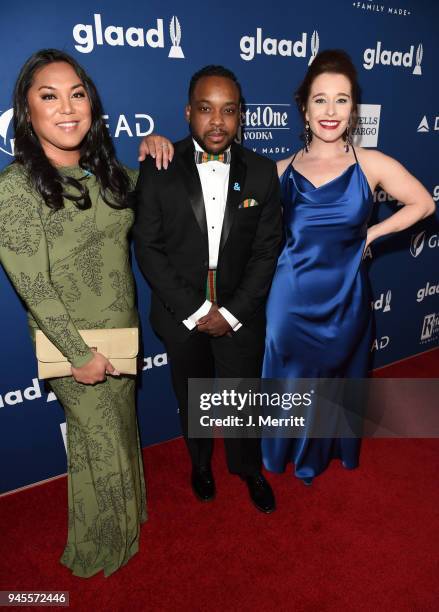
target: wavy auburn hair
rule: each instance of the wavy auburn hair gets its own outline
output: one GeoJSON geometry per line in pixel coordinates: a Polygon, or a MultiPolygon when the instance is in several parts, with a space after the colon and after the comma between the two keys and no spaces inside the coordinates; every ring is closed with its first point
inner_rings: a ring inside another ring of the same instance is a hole
{"type": "MultiPolygon", "coordinates": [[[[320,75],[324,73],[342,74],[349,80],[351,87],[352,108],[350,120],[350,131],[355,127],[357,120],[357,105],[359,104],[361,92],[358,82],[356,69],[350,57],[345,51],[338,49],[331,49],[323,51],[317,55],[308,70],[301,84],[295,93],[295,99],[300,114],[305,124],[305,112],[313,81],[320,75]]],[[[342,137],[346,140],[346,134],[342,137]]]]}
{"type": "Polygon", "coordinates": [[[122,165],[118,162],[110,136],[102,118],[103,108],[95,85],[82,67],[67,53],[54,49],[43,49],[33,54],[26,62],[21,70],[14,88],[13,102],[14,112],[13,119],[15,134],[15,161],[24,167],[33,186],[51,209],[58,210],[64,207],[63,199],[72,200],[78,209],[89,209],[91,204],[88,188],[79,180],[61,174],[55,166],[51,164],[29,122],[28,101],[28,92],[33,82],[35,73],[46,65],[57,62],[64,62],[72,66],[82,83],[87,94],[91,109],[91,126],[80,147],[79,166],[94,175],[100,186],[101,194],[106,204],[114,208],[125,208],[130,187],[130,181],[122,165]],[[69,186],[74,188],[74,193],[66,189],[69,186]]]}

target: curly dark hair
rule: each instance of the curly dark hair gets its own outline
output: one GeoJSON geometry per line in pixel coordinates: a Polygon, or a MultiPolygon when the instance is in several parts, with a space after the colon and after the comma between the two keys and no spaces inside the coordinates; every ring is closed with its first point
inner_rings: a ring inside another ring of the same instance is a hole
{"type": "Polygon", "coordinates": [[[21,70],[15,85],[13,97],[14,114],[13,119],[15,134],[15,162],[23,165],[33,186],[51,209],[57,210],[64,207],[63,199],[72,200],[78,209],[89,209],[91,205],[88,189],[80,180],[61,174],[55,166],[51,164],[29,123],[27,95],[36,71],[49,64],[56,62],[64,62],[72,66],[82,83],[87,94],[91,108],[91,127],[81,144],[79,164],[81,168],[93,174],[100,185],[101,195],[106,204],[114,208],[125,208],[130,187],[130,180],[122,165],[117,160],[113,144],[102,117],[103,109],[96,87],[83,68],[68,53],[55,49],[44,49],[36,52],[27,60],[21,70]],[[73,187],[77,195],[67,190],[68,186],[73,187]]]}
{"type": "Polygon", "coordinates": [[[321,52],[316,56],[309,68],[301,84],[295,93],[295,98],[300,115],[305,123],[305,111],[309,96],[312,84],[316,77],[324,73],[342,74],[349,80],[351,87],[352,106],[350,126],[351,131],[355,127],[357,120],[357,105],[359,104],[361,92],[358,82],[356,69],[350,57],[345,51],[338,49],[329,49],[321,52]]]}

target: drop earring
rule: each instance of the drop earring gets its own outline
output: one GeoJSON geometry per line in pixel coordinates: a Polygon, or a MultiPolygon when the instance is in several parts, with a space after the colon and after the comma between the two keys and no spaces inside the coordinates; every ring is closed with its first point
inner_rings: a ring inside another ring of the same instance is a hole
{"type": "Polygon", "coordinates": [[[311,131],[309,123],[309,121],[306,121],[305,128],[304,138],[305,144],[305,150],[308,154],[309,150],[309,146],[312,138],[311,131]]]}
{"type": "Polygon", "coordinates": [[[345,136],[345,152],[348,153],[349,151],[350,146],[352,146],[352,141],[350,127],[350,120],[346,129],[345,136]]]}

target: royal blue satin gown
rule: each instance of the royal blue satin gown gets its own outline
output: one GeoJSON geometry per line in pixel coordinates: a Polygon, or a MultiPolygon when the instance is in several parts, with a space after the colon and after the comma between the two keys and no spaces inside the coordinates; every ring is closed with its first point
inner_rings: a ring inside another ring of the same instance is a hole
{"type": "MultiPolygon", "coordinates": [[[[339,176],[317,188],[313,184],[290,165],[281,177],[284,212],[285,243],[279,258],[267,304],[267,326],[263,378],[367,378],[371,339],[371,303],[368,280],[362,257],[367,233],[367,224],[373,205],[372,193],[354,152],[355,162],[339,176]]],[[[360,443],[359,438],[307,438],[306,433],[300,438],[264,438],[262,444],[264,465],[269,471],[282,472],[290,461],[295,465],[295,475],[308,483],[325,469],[332,458],[342,459],[344,467],[352,469],[358,466],[360,443]]]]}

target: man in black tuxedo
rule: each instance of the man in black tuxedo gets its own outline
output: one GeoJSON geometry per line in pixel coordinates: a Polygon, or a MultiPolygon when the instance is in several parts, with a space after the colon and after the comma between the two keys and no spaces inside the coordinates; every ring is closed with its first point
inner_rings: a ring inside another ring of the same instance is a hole
{"type": "MultiPolygon", "coordinates": [[[[152,157],[142,162],[137,187],[137,216],[134,228],[135,250],[138,263],[152,290],[150,321],[154,330],[164,342],[169,356],[173,385],[179,404],[183,431],[192,462],[192,487],[198,498],[207,502],[215,496],[215,485],[211,469],[212,439],[188,438],[188,378],[260,378],[264,348],[265,326],[265,303],[277,260],[281,241],[281,214],[278,176],[273,162],[234,143],[240,121],[241,88],[234,74],[222,66],[207,66],[191,77],[186,115],[191,136],[175,144],[174,160],[166,172],[157,171],[152,157]]],[[[259,439],[225,439],[228,469],[246,481],[252,501],[263,513],[275,510],[275,500],[270,486],[261,473],[261,452],[259,439]]]]}

